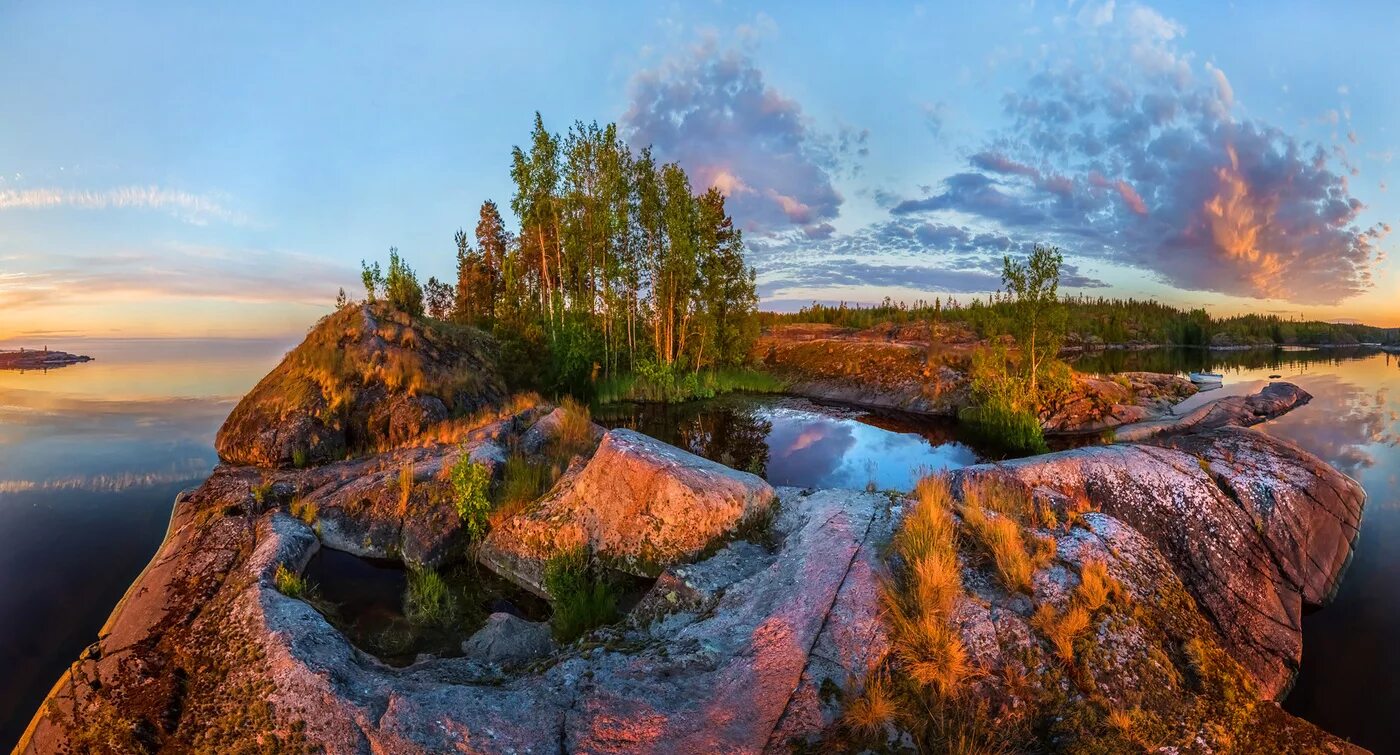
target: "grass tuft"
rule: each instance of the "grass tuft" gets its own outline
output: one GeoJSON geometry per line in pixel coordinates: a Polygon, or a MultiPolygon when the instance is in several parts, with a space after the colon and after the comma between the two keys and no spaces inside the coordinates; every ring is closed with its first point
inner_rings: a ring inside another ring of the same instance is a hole
{"type": "Polygon", "coordinates": [[[430,569],[411,569],[408,574],[408,583],[404,598],[404,615],[410,622],[420,625],[447,625],[456,617],[456,605],[446,582],[437,572],[430,569]]]}
{"type": "Polygon", "coordinates": [[[400,467],[397,482],[398,514],[401,518],[407,514],[409,504],[413,493],[415,476],[413,462],[405,461],[400,467]]]}
{"type": "Polygon", "coordinates": [[[1028,594],[1032,592],[1033,561],[1024,541],[1021,526],[1006,515],[990,515],[974,505],[965,505],[961,511],[964,521],[974,538],[991,557],[999,576],[1008,589],[1028,594]]]}
{"type": "Polygon", "coordinates": [[[1065,613],[1060,613],[1050,604],[1040,604],[1030,623],[1050,641],[1058,657],[1065,663],[1073,662],[1074,655],[1074,644],[1077,638],[1087,630],[1091,621],[1090,613],[1081,605],[1072,605],[1065,613]]]}
{"type": "Polygon", "coordinates": [[[848,728],[863,736],[874,736],[882,732],[885,726],[895,720],[898,713],[898,705],[889,681],[885,674],[875,673],[869,678],[862,693],[846,707],[843,716],[843,721],[848,728]]]}
{"type": "Polygon", "coordinates": [[[571,642],[591,629],[616,621],[618,617],[617,600],[612,585],[591,565],[586,549],[576,548],[554,555],[545,564],[544,583],[553,600],[552,628],[559,642],[571,642]]]}
{"type": "Polygon", "coordinates": [[[278,591],[289,597],[296,598],[304,598],[310,594],[310,586],[301,574],[289,568],[284,564],[279,564],[274,574],[274,585],[278,591]]]}

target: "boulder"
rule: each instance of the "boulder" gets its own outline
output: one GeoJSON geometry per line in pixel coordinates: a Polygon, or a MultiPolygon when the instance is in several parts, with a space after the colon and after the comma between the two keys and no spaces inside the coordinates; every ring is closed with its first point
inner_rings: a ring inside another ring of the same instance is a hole
{"type": "Polygon", "coordinates": [[[575,473],[566,473],[548,495],[493,529],[479,549],[479,559],[494,571],[546,597],[544,566],[551,556],[582,547],[612,568],[642,576],[656,577],[666,566],[692,559],[748,519],[761,515],[773,502],[773,488],[757,476],[732,469],[627,429],[609,430],[589,462],[575,473]]]}
{"type": "Polygon", "coordinates": [[[1359,484],[1292,444],[1255,431],[1227,427],[1170,439],[1164,445],[1119,444],[1084,448],[958,470],[956,476],[1007,475],[1053,499],[1083,501],[1134,529],[1164,555],[1194,599],[1216,627],[1228,652],[1244,667],[1267,697],[1276,698],[1286,692],[1302,658],[1301,621],[1304,606],[1326,603],[1340,580],[1358,531],[1365,494],[1359,484]]]}
{"type": "Polygon", "coordinates": [[[1201,405],[1180,416],[1171,416],[1121,427],[1114,432],[1114,439],[1121,442],[1135,442],[1149,439],[1154,436],[1202,431],[1225,426],[1248,427],[1270,420],[1308,403],[1312,396],[1292,383],[1273,382],[1254,394],[1246,396],[1227,396],[1201,405]]]}
{"type": "Polygon", "coordinates": [[[294,349],[240,401],[216,436],[216,449],[223,462],[270,467],[323,463],[344,458],[348,452],[389,449],[415,440],[429,427],[450,417],[501,404],[506,389],[494,366],[494,341],[475,329],[410,317],[381,304],[347,306],[319,321],[304,341],[294,349]]]}
{"type": "MultiPolygon", "coordinates": [[[[540,454],[546,451],[559,437],[566,415],[566,410],[562,408],[555,408],[532,425],[520,436],[519,449],[528,454],[540,454]]],[[[606,430],[595,423],[590,423],[591,443],[596,446],[601,440],[606,430]]]]}
{"type": "Polygon", "coordinates": [[[548,623],[530,621],[511,614],[498,612],[490,615],[485,626],[462,643],[462,651],[467,658],[487,663],[502,665],[518,665],[546,657],[556,649],[548,623]]]}

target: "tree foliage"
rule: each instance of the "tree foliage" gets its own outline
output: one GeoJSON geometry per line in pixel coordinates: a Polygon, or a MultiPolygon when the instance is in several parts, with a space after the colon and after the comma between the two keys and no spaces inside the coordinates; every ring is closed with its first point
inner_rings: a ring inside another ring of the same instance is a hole
{"type": "Polygon", "coordinates": [[[519,220],[519,234],[509,234],[495,202],[483,202],[473,240],[462,230],[456,236],[458,277],[452,318],[493,330],[502,344],[502,358],[514,375],[532,376],[539,387],[587,395],[600,379],[636,371],[641,364],[656,364],[677,372],[728,368],[744,362],[757,331],[754,271],[745,264],[743,237],[726,211],[723,194],[712,188],[697,195],[685,171],[675,164],[657,164],[648,148],[634,154],[613,125],[575,123],[562,138],[549,132],[537,113],[528,146],[512,150],[510,175],[516,187],[509,206],[519,220]]]}

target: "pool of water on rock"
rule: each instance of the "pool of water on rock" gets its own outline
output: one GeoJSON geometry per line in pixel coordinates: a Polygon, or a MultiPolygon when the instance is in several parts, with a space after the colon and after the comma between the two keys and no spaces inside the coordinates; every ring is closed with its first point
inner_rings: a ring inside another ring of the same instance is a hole
{"type": "Polygon", "coordinates": [[[605,426],[630,428],[729,466],[758,473],[774,485],[821,488],[910,490],[917,479],[927,473],[962,467],[986,458],[958,433],[956,421],[936,418],[917,418],[817,403],[796,397],[731,395],[674,405],[616,404],[594,409],[594,419],[605,426]]]}
{"type": "Polygon", "coordinates": [[[551,616],[548,602],[467,561],[443,568],[440,573],[446,583],[454,607],[453,618],[440,624],[414,624],[405,615],[404,600],[410,574],[401,562],[366,558],[324,547],[312,557],[302,574],[313,587],[312,604],[355,645],[392,665],[401,666],[412,663],[419,654],[449,657],[461,655],[461,643],[482,627],[491,613],[505,612],[533,621],[545,621],[551,616]]]}

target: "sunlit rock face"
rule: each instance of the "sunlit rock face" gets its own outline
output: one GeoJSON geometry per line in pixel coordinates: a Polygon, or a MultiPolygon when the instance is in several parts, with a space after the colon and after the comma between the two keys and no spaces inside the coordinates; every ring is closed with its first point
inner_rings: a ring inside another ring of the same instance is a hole
{"type": "Polygon", "coordinates": [[[406,443],[440,420],[501,403],[507,392],[494,364],[494,344],[483,332],[414,318],[374,304],[345,307],[320,321],[301,344],[241,400],[218,433],[215,445],[221,459],[228,463],[267,466],[319,463],[343,458],[348,451],[382,450],[406,443]]]}
{"type": "Polygon", "coordinates": [[[961,470],[960,475],[1008,474],[1033,488],[1058,496],[1085,500],[1136,530],[1169,560],[1183,583],[1219,631],[1229,652],[1248,670],[1267,697],[1280,697],[1288,688],[1301,660],[1301,616],[1305,605],[1319,605],[1330,599],[1343,573],[1357,534],[1366,494],[1358,484],[1292,444],[1257,432],[1229,426],[1194,434],[1164,437],[1160,445],[1123,444],[1081,449],[961,470]]]}
{"type": "Polygon", "coordinates": [[[551,556],[581,547],[617,569],[642,576],[655,576],[667,566],[696,556],[714,541],[769,506],[774,496],[772,487],[758,476],[732,469],[629,430],[617,429],[607,432],[593,457],[583,467],[565,475],[550,494],[494,529],[481,546],[479,559],[497,572],[545,596],[544,565],[551,556]]]}

